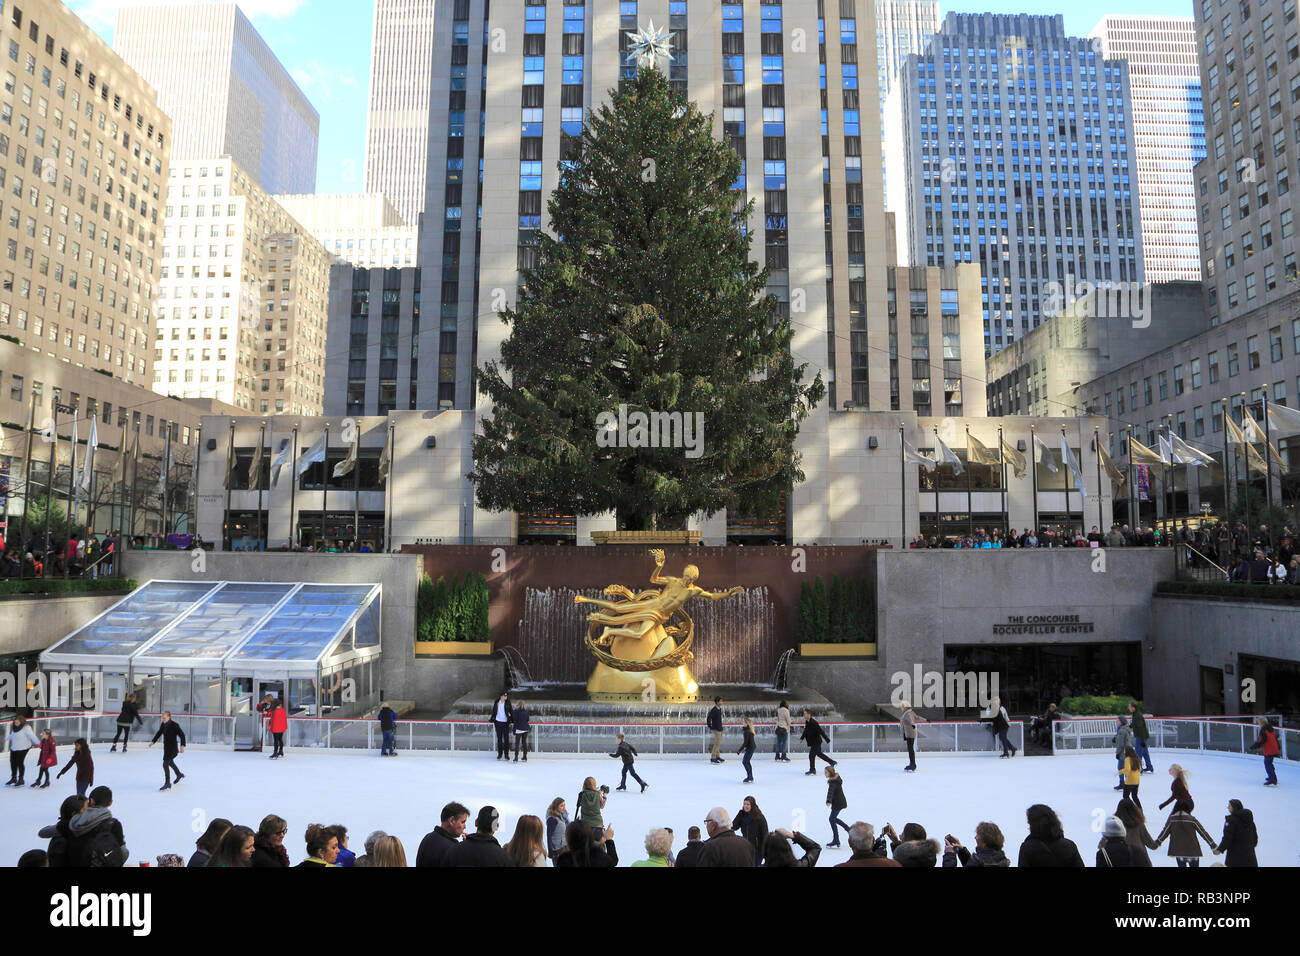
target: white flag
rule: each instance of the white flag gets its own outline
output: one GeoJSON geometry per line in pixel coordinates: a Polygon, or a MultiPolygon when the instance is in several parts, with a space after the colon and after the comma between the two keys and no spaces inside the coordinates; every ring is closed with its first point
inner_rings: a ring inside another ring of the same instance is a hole
{"type": "Polygon", "coordinates": [[[296,472],[300,477],[314,462],[323,462],[325,457],[325,436],[323,432],[321,437],[301,456],[296,467],[296,472]]]}
{"type": "Polygon", "coordinates": [[[393,446],[393,431],[390,427],[387,438],[379,459],[378,470],[379,481],[386,482],[391,468],[393,446]]]}
{"type": "Polygon", "coordinates": [[[936,462],[939,464],[951,464],[954,468],[954,474],[959,475],[963,473],[964,469],[961,461],[949,447],[945,444],[936,431],[935,433],[936,449],[936,462]]]}
{"type": "Polygon", "coordinates": [[[171,431],[170,426],[165,424],[165,440],[163,457],[160,463],[160,470],[157,483],[157,492],[161,495],[165,495],[167,482],[169,476],[171,461],[171,431]]]}
{"type": "Polygon", "coordinates": [[[1279,437],[1300,434],[1300,411],[1270,402],[1267,411],[1270,428],[1274,430],[1279,437]]]}
{"type": "Polygon", "coordinates": [[[1175,463],[1180,464],[1209,467],[1217,464],[1211,455],[1186,442],[1176,434],[1171,436],[1172,449],[1175,463]]]}
{"type": "Polygon", "coordinates": [[[903,443],[903,456],[905,462],[916,464],[927,470],[932,470],[936,467],[936,463],[935,459],[920,453],[904,440],[903,443]]]}
{"type": "Polygon", "coordinates": [[[1068,467],[1074,477],[1076,486],[1083,497],[1087,498],[1087,492],[1080,466],[1068,445],[1065,435],[1062,433],[1061,444],[1062,460],[1068,467]]]}
{"type": "Polygon", "coordinates": [[[1173,454],[1172,444],[1166,438],[1163,434],[1158,434],[1158,451],[1162,464],[1167,465],[1176,464],[1173,454]]]}
{"type": "Polygon", "coordinates": [[[1034,437],[1034,455],[1036,464],[1042,464],[1053,474],[1058,473],[1058,468],[1050,454],[1050,450],[1036,434],[1034,437]]]}
{"type": "Polygon", "coordinates": [[[85,491],[89,491],[91,487],[93,460],[94,452],[98,445],[96,417],[92,416],[90,433],[87,444],[86,451],[81,472],[80,488],[85,491]]]}
{"type": "Polygon", "coordinates": [[[262,440],[259,432],[259,444],[256,449],[248,471],[247,484],[248,490],[261,490],[260,482],[261,476],[261,468],[264,449],[262,444],[262,440]]]}
{"type": "Polygon", "coordinates": [[[336,478],[343,477],[351,473],[357,464],[359,448],[359,428],[357,428],[354,434],[354,438],[351,444],[347,455],[344,460],[336,464],[332,472],[332,476],[336,478]]]}
{"type": "Polygon", "coordinates": [[[278,484],[279,477],[282,469],[288,462],[291,451],[291,440],[286,438],[281,441],[280,449],[272,463],[272,485],[274,486],[278,484]]]}

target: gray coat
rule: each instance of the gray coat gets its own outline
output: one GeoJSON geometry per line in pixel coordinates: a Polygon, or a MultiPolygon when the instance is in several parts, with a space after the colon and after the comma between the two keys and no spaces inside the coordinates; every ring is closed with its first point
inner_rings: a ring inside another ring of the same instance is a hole
{"type": "Polygon", "coordinates": [[[905,739],[915,739],[917,735],[915,723],[916,718],[914,710],[909,709],[908,711],[904,712],[900,719],[900,725],[902,729],[902,734],[905,739]]]}
{"type": "Polygon", "coordinates": [[[1119,727],[1115,736],[1115,755],[1117,759],[1123,759],[1127,748],[1135,746],[1135,739],[1132,729],[1127,724],[1119,727]]]}

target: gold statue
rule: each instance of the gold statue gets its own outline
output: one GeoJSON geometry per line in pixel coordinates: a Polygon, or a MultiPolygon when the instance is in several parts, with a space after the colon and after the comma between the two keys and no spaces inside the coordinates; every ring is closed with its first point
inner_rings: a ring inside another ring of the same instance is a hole
{"type": "Polygon", "coordinates": [[[589,697],[594,700],[631,700],[694,701],[699,699],[699,687],[690,670],[694,623],[681,607],[693,596],[716,600],[740,594],[744,588],[737,586],[723,592],[709,592],[693,584],[700,575],[697,566],[687,564],[680,578],[660,574],[666,559],[663,549],[649,551],[656,563],[649,582],[663,587],[634,594],[622,585],[609,585],[603,593],[626,598],[614,601],[575,596],[575,603],[592,603],[606,609],[589,614],[589,629],[585,641],[598,661],[588,682],[589,697]],[[674,617],[681,619],[677,625],[669,624],[674,617]]]}

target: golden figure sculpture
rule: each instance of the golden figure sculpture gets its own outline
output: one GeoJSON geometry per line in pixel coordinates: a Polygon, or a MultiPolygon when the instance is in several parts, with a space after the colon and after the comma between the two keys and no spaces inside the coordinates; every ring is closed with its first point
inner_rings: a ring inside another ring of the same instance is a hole
{"type": "Polygon", "coordinates": [[[604,609],[588,615],[589,627],[585,642],[598,661],[588,682],[589,697],[594,700],[629,700],[694,701],[699,699],[699,687],[690,669],[694,624],[682,607],[693,596],[716,600],[742,593],[743,587],[734,587],[724,592],[709,592],[695,585],[700,572],[695,565],[686,565],[680,578],[660,574],[666,559],[662,549],[650,550],[656,565],[649,582],[662,587],[634,594],[621,584],[605,587],[604,594],[625,598],[617,601],[575,596],[575,603],[592,603],[604,609]]]}

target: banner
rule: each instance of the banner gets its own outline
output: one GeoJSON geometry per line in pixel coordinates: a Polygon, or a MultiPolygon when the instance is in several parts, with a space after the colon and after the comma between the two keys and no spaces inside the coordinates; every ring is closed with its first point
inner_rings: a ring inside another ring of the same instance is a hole
{"type": "MultiPolygon", "coordinates": [[[[1134,464],[1135,480],[1138,501],[1150,501],[1150,479],[1149,466],[1145,464],[1134,464]]],[[[1136,527],[1136,521],[1133,526],[1136,527]]]]}

